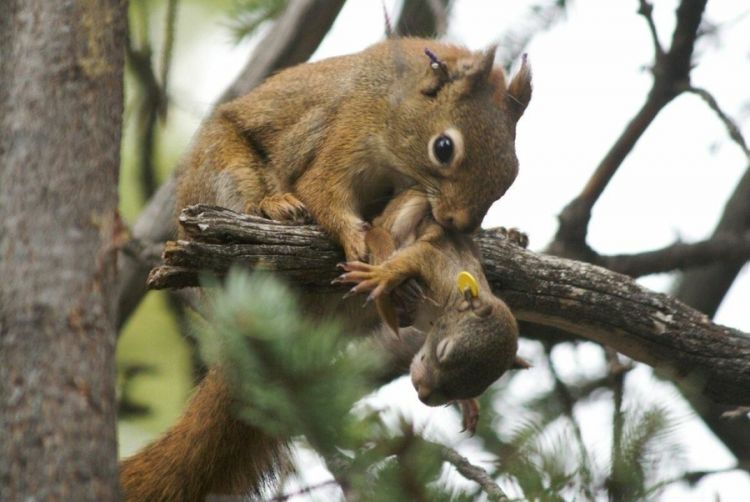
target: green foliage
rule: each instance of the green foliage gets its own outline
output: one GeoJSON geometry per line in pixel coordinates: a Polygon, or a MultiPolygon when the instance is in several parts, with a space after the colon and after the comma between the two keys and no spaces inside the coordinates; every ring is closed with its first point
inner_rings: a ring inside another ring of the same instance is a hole
{"type": "Polygon", "coordinates": [[[611,475],[607,482],[610,492],[615,500],[636,500],[655,495],[658,490],[664,488],[655,475],[660,472],[660,464],[666,460],[673,463],[682,456],[682,448],[669,436],[674,428],[674,421],[670,420],[669,413],[662,407],[658,406],[643,410],[636,409],[626,413],[620,447],[615,450],[611,463],[611,475]]]}
{"type": "Polygon", "coordinates": [[[257,30],[260,25],[269,20],[274,19],[280,15],[286,7],[288,0],[235,0],[230,15],[232,20],[230,26],[236,39],[238,42],[251,35],[257,30]]]}
{"type": "MultiPolygon", "coordinates": [[[[518,404],[523,408],[523,418],[518,419],[514,426],[507,426],[510,419],[497,412],[491,405],[501,400],[504,387],[492,386],[482,398],[482,415],[477,433],[484,443],[484,449],[497,455],[496,469],[491,475],[514,487],[524,500],[588,500],[598,497],[624,501],[652,499],[670,483],[681,480],[670,476],[670,470],[680,470],[681,449],[672,433],[675,427],[675,422],[664,407],[640,405],[623,411],[620,437],[609,459],[602,462],[601,450],[580,443],[576,429],[580,427],[574,415],[568,417],[558,396],[559,388],[553,387],[518,404]],[[598,458],[601,462],[592,462],[590,458],[598,458]],[[668,461],[670,469],[665,469],[668,461]]],[[[607,399],[612,396],[607,390],[609,379],[596,376],[589,381],[581,381],[573,385],[565,385],[567,394],[578,403],[588,399],[607,399]]],[[[613,423],[613,436],[619,430],[613,423]]]]}
{"type": "Polygon", "coordinates": [[[256,273],[251,276],[236,270],[229,274],[225,285],[211,301],[210,320],[199,335],[203,355],[209,364],[222,365],[241,404],[239,412],[242,418],[274,435],[289,438],[303,434],[314,448],[325,453],[332,453],[341,440],[356,436],[356,420],[350,411],[356,401],[367,392],[366,382],[377,361],[370,353],[345,351],[346,341],[337,325],[330,323],[313,323],[300,315],[298,303],[291,291],[270,275],[256,273]]]}
{"type": "Polygon", "coordinates": [[[380,361],[378,352],[350,346],[337,324],[312,322],[302,315],[294,294],[273,276],[260,273],[249,274],[235,269],[229,274],[225,286],[211,297],[207,321],[198,335],[202,353],[208,363],[222,367],[240,404],[238,412],[241,418],[274,435],[287,438],[302,436],[326,459],[329,468],[341,483],[373,500],[411,500],[417,489],[431,501],[436,495],[431,488],[428,497],[426,486],[438,476],[442,461],[434,446],[424,442],[404,424],[400,435],[387,429],[376,412],[355,415],[352,411],[356,402],[373,388],[371,378],[380,361]]]}

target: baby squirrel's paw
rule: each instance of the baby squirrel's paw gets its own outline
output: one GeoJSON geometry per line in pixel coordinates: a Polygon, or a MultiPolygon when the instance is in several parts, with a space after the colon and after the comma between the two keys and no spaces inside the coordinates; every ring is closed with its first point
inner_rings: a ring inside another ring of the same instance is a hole
{"type": "Polygon", "coordinates": [[[280,193],[271,195],[262,199],[257,209],[261,216],[278,221],[285,221],[301,223],[312,221],[309,213],[304,204],[291,193],[280,193]]]}
{"type": "Polygon", "coordinates": [[[463,428],[462,432],[467,431],[473,436],[475,434],[479,419],[479,413],[480,407],[478,399],[470,399],[464,400],[457,401],[462,411],[462,422],[463,428]]]}
{"type": "Polygon", "coordinates": [[[492,230],[495,234],[501,238],[505,239],[512,243],[517,245],[523,248],[527,248],[529,241],[528,235],[517,228],[512,228],[508,229],[504,227],[497,227],[492,230]]]}
{"type": "Polygon", "coordinates": [[[355,284],[343,298],[348,298],[354,294],[369,291],[368,302],[376,299],[384,292],[390,291],[395,284],[389,275],[386,268],[378,265],[372,265],[358,261],[352,261],[340,264],[337,266],[346,272],[333,280],[334,284],[344,283],[355,284]]]}

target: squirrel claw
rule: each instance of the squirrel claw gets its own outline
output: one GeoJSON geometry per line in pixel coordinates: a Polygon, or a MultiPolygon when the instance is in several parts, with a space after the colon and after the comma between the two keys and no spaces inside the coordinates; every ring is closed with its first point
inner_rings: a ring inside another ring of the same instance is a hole
{"type": "Polygon", "coordinates": [[[353,296],[359,292],[357,288],[357,286],[354,286],[346,293],[341,298],[345,300],[353,296]]]}

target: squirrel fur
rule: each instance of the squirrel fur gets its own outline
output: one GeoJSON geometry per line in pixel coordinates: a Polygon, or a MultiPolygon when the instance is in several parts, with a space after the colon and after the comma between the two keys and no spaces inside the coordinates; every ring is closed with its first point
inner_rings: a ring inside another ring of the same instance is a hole
{"type": "Polygon", "coordinates": [[[380,212],[392,195],[415,183],[425,189],[434,218],[441,225],[464,232],[477,228],[492,203],[503,195],[518,173],[514,144],[516,124],[531,98],[531,73],[526,62],[508,85],[501,69],[493,67],[494,49],[477,52],[427,39],[399,38],[378,43],[363,52],[296,66],[274,75],[248,94],[219,107],[202,125],[185,160],[177,191],[177,208],[202,202],[275,219],[299,219],[307,213],[342,245],[348,260],[365,259],[366,222],[380,212]],[[434,154],[439,140],[440,151],[440,159],[434,154]]]}

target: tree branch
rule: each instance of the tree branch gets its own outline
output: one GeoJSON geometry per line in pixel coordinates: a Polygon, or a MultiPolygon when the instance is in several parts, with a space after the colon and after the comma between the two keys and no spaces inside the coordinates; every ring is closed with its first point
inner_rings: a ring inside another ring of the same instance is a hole
{"type": "Polygon", "coordinates": [[[488,500],[501,502],[510,500],[504,492],[486,471],[480,467],[474,465],[467,459],[454,450],[443,445],[435,444],[441,453],[443,460],[453,465],[460,474],[466,478],[476,482],[488,496],[488,500]]]}
{"type": "Polygon", "coordinates": [[[714,236],[706,240],[690,244],[678,242],[660,249],[641,253],[625,255],[596,256],[592,261],[593,263],[632,277],[638,277],[651,274],[668,272],[676,270],[684,270],[688,268],[724,262],[747,261],[750,257],[750,230],[738,235],[732,234],[722,234],[714,236]]]}
{"type": "Polygon", "coordinates": [[[269,75],[283,68],[304,62],[310,57],[330,29],[345,0],[299,0],[289,3],[285,11],[276,21],[274,27],[261,43],[237,78],[219,99],[219,103],[226,102],[246,94],[256,87],[269,75]]]}
{"type": "Polygon", "coordinates": [[[564,208],[559,217],[560,223],[558,231],[548,250],[553,254],[587,260],[591,257],[591,251],[586,243],[586,236],[592,208],[624,160],[661,110],[688,85],[690,80],[691,60],[695,41],[698,35],[698,29],[707,0],[683,0],[677,10],[677,24],[673,35],[671,47],[667,53],[656,52],[653,70],[654,80],[646,101],[602,160],[580,194],[564,208]]]}
{"type": "Polygon", "coordinates": [[[686,86],[685,91],[696,95],[700,97],[718,117],[724,125],[730,138],[741,148],[746,157],[750,160],[750,150],[739,128],[733,119],[722,110],[717,101],[711,93],[705,89],[691,86],[686,86]]]}
{"type": "Polygon", "coordinates": [[[663,48],[659,40],[658,33],[652,15],[653,9],[653,5],[646,0],[639,0],[639,6],[638,13],[643,16],[647,23],[654,47],[655,54],[659,57],[663,56],[664,52],[663,48]]]}
{"type": "MultiPolygon", "coordinates": [[[[510,305],[518,319],[556,328],[609,346],[631,358],[665,370],[674,378],[692,386],[715,401],[735,405],[750,404],[750,336],[737,330],[712,323],[706,316],[668,296],[651,292],[624,276],[593,265],[531,252],[510,243],[499,233],[486,229],[475,238],[482,252],[485,272],[494,292],[510,305]]],[[[208,206],[194,206],[184,210],[179,220],[192,240],[169,243],[164,253],[165,265],[153,270],[149,278],[150,288],[198,286],[201,270],[223,275],[233,263],[271,270],[302,287],[345,292],[340,286],[332,286],[330,282],[338,273],[334,265],[343,258],[342,253],[318,227],[284,224],[208,206]]]]}

